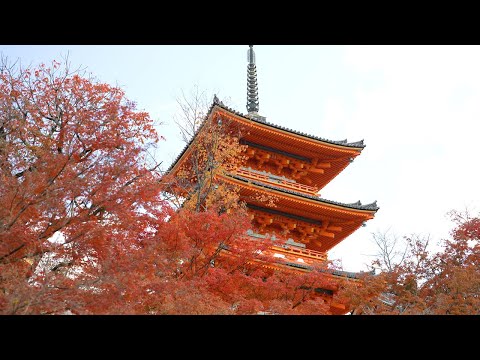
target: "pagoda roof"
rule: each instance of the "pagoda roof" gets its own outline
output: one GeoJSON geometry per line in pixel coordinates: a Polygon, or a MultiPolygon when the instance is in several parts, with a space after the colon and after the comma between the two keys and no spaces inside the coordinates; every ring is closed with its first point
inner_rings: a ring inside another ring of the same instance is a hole
{"type": "Polygon", "coordinates": [[[364,210],[377,211],[379,208],[376,201],[368,204],[362,204],[360,200],[356,202],[352,203],[345,203],[329,200],[319,197],[296,191],[275,186],[243,177],[238,175],[228,174],[228,176],[247,182],[251,183],[267,188],[291,194],[305,198],[311,199],[319,202],[358,210],[364,210]]]}
{"type": "Polygon", "coordinates": [[[265,126],[284,131],[289,133],[329,144],[350,148],[353,150],[361,151],[366,146],[363,139],[355,142],[348,142],[347,139],[341,140],[331,140],[319,137],[309,134],[301,132],[288,128],[265,121],[267,120],[258,119],[253,116],[246,115],[235,110],[225,105],[215,96],[208,112],[199,128],[197,130],[195,134],[185,146],[169,167],[167,173],[173,170],[174,167],[190,146],[205,122],[212,113],[215,107],[216,106],[222,109],[245,119],[245,120],[252,121],[260,125],[265,126]]]}
{"type": "Polygon", "coordinates": [[[272,127],[289,132],[293,134],[300,135],[312,139],[336,145],[340,145],[348,147],[357,148],[364,148],[365,146],[363,139],[359,141],[353,142],[348,142],[347,139],[341,140],[331,140],[319,137],[309,134],[301,132],[272,123],[266,121],[258,119],[253,116],[249,116],[239,112],[229,107],[224,105],[218,98],[214,97],[214,99],[208,113],[209,114],[211,113],[215,105],[217,105],[223,109],[249,120],[251,120],[260,124],[265,124],[272,127]]]}

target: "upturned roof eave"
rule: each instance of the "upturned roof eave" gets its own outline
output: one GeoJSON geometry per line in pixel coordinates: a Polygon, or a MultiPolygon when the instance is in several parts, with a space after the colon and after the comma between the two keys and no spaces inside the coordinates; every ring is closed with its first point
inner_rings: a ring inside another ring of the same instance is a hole
{"type": "Polygon", "coordinates": [[[251,183],[261,187],[267,188],[287,194],[291,194],[297,196],[307,199],[316,201],[325,204],[341,207],[348,209],[361,210],[365,210],[371,212],[376,212],[380,209],[377,205],[377,201],[367,204],[363,204],[359,201],[352,203],[343,203],[314,196],[291,190],[280,187],[275,186],[250,179],[248,179],[238,175],[226,174],[226,176],[245,182],[251,183]]]}

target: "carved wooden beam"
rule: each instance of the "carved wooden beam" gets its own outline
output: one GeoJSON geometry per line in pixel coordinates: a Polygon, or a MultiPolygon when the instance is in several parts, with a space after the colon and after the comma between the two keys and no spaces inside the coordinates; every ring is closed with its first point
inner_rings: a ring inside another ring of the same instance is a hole
{"type": "Polygon", "coordinates": [[[342,231],[342,227],[340,226],[328,226],[326,229],[326,230],[339,232],[342,231]]]}
{"type": "Polygon", "coordinates": [[[321,230],[320,232],[319,230],[319,235],[324,236],[331,238],[334,238],[335,236],[335,234],[334,233],[321,230]]]}

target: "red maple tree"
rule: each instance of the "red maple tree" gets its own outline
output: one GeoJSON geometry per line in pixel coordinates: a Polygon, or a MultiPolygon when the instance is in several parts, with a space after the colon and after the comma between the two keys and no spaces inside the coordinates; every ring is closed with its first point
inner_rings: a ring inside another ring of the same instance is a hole
{"type": "Polygon", "coordinates": [[[451,233],[451,237],[442,241],[440,250],[435,252],[429,250],[429,237],[414,235],[406,238],[407,250],[402,260],[396,263],[390,263],[385,255],[377,260],[373,266],[391,264],[383,267],[383,271],[379,274],[374,276],[366,276],[363,282],[363,286],[357,287],[346,286],[344,295],[353,309],[353,314],[372,314],[445,315],[450,314],[459,315],[476,314],[480,313],[480,218],[471,216],[468,212],[452,211],[450,214],[455,226],[451,233]]]}
{"type": "Polygon", "coordinates": [[[137,111],[133,102],[126,99],[123,90],[82,76],[55,61],[50,68],[44,65],[24,69],[3,59],[0,71],[0,307],[3,313],[29,313],[56,312],[73,307],[66,304],[71,294],[89,293],[86,289],[96,287],[98,274],[106,265],[102,262],[112,255],[118,245],[126,242],[133,246],[131,239],[142,238],[149,223],[158,215],[159,200],[154,170],[146,167],[146,150],[158,140],[152,121],[146,112],[137,111]],[[60,241],[50,241],[54,234],[60,241]]]}

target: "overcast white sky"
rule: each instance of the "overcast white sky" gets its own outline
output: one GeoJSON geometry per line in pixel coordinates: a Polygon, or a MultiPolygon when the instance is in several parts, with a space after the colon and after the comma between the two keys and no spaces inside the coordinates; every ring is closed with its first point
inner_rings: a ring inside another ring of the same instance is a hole
{"type": "MultiPolygon", "coordinates": [[[[254,45],[259,85],[260,112],[269,122],[332,140],[346,139],[353,141],[364,139],[366,146],[361,155],[320,192],[323,198],[348,203],[360,200],[365,204],[377,200],[380,209],[374,218],[330,252],[330,259],[341,259],[345,269],[353,271],[366,270],[375,249],[372,242],[372,232],[389,230],[399,235],[430,234],[434,241],[447,237],[452,225],[446,214],[449,210],[468,208],[476,214],[480,209],[478,143],[480,128],[480,46],[312,46],[254,45]]],[[[128,98],[137,102],[138,108],[149,112],[154,119],[164,123],[159,132],[167,139],[161,146],[161,156],[166,168],[184,147],[172,118],[179,110],[175,100],[182,91],[189,92],[196,85],[210,95],[214,94],[241,113],[246,113],[247,45],[183,46],[4,46],[0,46],[0,53],[13,60],[19,58],[25,64],[59,60],[68,52],[72,65],[83,65],[100,80],[124,88],[128,98]]]]}

